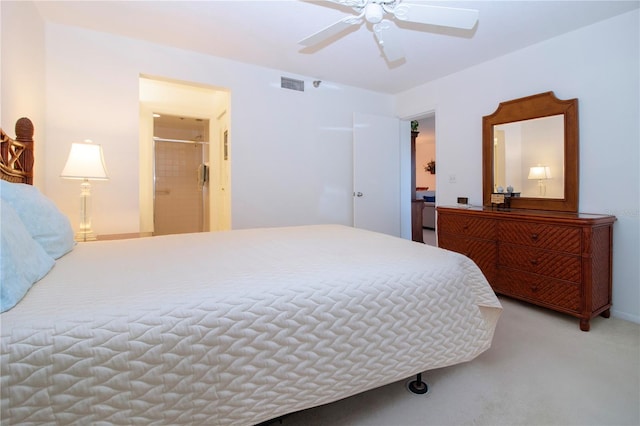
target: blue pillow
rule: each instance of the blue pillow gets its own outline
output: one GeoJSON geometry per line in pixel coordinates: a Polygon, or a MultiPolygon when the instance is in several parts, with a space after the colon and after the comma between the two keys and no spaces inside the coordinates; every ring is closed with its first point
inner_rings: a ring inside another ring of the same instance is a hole
{"type": "Polygon", "coordinates": [[[0,198],[10,204],[18,214],[24,225],[34,240],[41,245],[49,255],[56,259],[71,251],[75,244],[74,233],[68,218],[58,210],[55,204],[35,187],[31,185],[7,182],[0,179],[0,198]]]}
{"type": "Polygon", "coordinates": [[[1,233],[0,256],[0,312],[4,312],[14,307],[24,296],[35,282],[39,280],[47,274],[55,264],[55,260],[33,239],[21,221],[16,211],[6,202],[0,199],[0,223],[1,233]]]}

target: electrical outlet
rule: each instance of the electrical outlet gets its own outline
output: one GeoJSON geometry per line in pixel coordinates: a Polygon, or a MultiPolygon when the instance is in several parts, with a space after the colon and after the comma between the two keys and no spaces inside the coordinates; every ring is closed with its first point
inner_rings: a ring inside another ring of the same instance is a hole
{"type": "Polygon", "coordinates": [[[450,175],[449,176],[449,183],[455,183],[457,182],[456,175],[454,174],[450,175]]]}

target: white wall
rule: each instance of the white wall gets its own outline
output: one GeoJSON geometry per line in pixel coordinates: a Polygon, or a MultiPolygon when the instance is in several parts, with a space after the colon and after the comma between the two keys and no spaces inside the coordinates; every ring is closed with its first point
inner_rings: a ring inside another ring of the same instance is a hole
{"type": "Polygon", "coordinates": [[[579,98],[580,164],[579,210],[584,212],[614,214],[618,219],[614,227],[613,314],[640,323],[640,185],[639,166],[640,162],[638,118],[640,114],[639,92],[640,56],[639,11],[636,10],[544,42],[410,90],[397,96],[398,116],[411,117],[426,111],[436,110],[436,134],[438,205],[455,204],[456,196],[468,196],[471,204],[482,205],[482,117],[493,113],[500,102],[552,90],[560,99],[579,98]],[[457,183],[448,182],[453,175],[457,183]]]}
{"type": "Polygon", "coordinates": [[[58,178],[71,142],[89,138],[103,147],[111,178],[109,182],[97,182],[93,187],[93,227],[97,234],[138,231],[139,225],[138,174],[138,79],[141,73],[225,88],[231,91],[232,189],[232,228],[333,222],[352,224],[352,169],[351,132],[353,111],[391,116],[393,107],[393,97],[323,82],[319,88],[312,87],[310,78],[291,76],[306,80],[305,93],[280,89],[281,72],[125,38],[47,23],[46,28],[47,57],[46,128],[48,133],[46,157],[37,157],[47,164],[45,192],[72,218],[77,216],[77,184],[58,178]]]}
{"type": "MultiPolygon", "coordinates": [[[[40,18],[34,5],[30,2],[22,4],[18,7],[2,1],[0,5],[2,23],[0,30],[1,48],[0,46],[1,76],[0,125],[11,137],[16,136],[14,131],[16,120],[22,117],[29,117],[35,124],[34,145],[35,154],[37,159],[42,152],[46,135],[45,129],[36,125],[44,122],[45,112],[45,66],[44,21],[40,18]]],[[[34,184],[40,188],[44,185],[44,164],[36,160],[35,167],[34,184]]]]}

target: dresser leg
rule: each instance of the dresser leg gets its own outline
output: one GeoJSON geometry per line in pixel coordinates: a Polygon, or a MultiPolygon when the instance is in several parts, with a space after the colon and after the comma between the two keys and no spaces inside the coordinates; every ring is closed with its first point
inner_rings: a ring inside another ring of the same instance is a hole
{"type": "Polygon", "coordinates": [[[588,332],[590,329],[590,320],[588,319],[580,319],[580,329],[583,331],[588,332]]]}
{"type": "Polygon", "coordinates": [[[600,315],[605,318],[609,318],[610,316],[610,309],[606,309],[608,310],[603,311],[600,315]]]}

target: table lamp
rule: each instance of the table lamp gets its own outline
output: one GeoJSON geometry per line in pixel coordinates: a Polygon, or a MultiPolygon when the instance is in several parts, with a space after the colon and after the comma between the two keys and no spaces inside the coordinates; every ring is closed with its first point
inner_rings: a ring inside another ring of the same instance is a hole
{"type": "Polygon", "coordinates": [[[87,241],[96,240],[96,236],[92,230],[91,219],[91,187],[90,180],[109,180],[104,161],[102,146],[98,144],[93,144],[89,139],[82,143],[72,143],[68,158],[61,175],[62,178],[71,179],[78,179],[82,180],[80,198],[80,215],[81,219],[80,228],[75,237],[75,241],[87,241]]]}
{"type": "Polygon", "coordinates": [[[550,167],[546,166],[541,166],[539,165],[531,167],[529,172],[528,179],[531,180],[538,180],[539,194],[540,196],[544,196],[546,193],[546,188],[543,181],[551,178],[550,167]]]}

